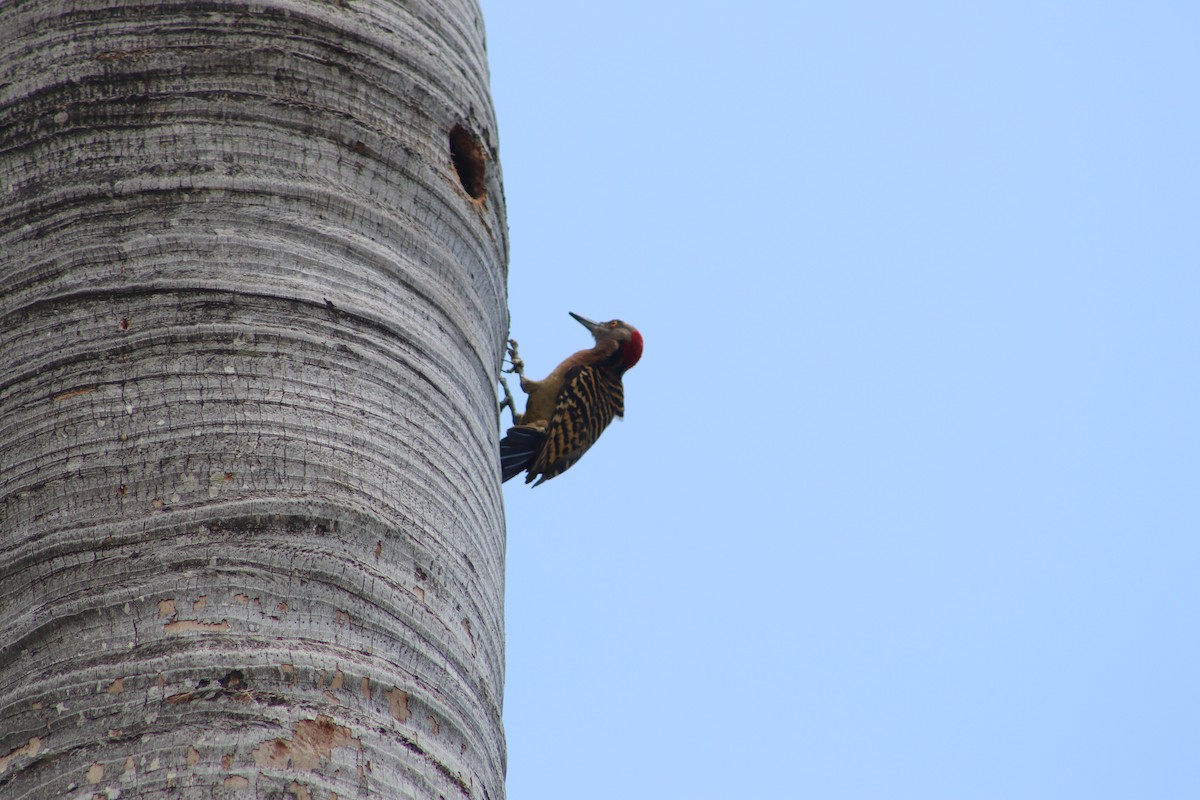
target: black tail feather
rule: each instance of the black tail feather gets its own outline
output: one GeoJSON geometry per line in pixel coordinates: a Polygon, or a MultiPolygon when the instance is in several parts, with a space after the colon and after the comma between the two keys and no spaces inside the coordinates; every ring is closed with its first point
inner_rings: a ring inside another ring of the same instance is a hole
{"type": "Polygon", "coordinates": [[[503,483],[529,468],[533,463],[546,437],[545,432],[534,427],[517,426],[509,429],[500,443],[500,455],[503,483]]]}

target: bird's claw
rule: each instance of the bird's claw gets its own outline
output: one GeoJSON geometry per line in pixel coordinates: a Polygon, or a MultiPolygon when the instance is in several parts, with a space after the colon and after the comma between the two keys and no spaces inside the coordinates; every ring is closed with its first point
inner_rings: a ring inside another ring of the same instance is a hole
{"type": "Polygon", "coordinates": [[[509,373],[514,374],[524,378],[524,363],[518,354],[518,342],[514,339],[509,339],[507,350],[508,361],[511,367],[502,371],[509,373]]]}
{"type": "Polygon", "coordinates": [[[499,382],[503,389],[504,397],[499,403],[499,410],[502,414],[503,409],[507,407],[512,417],[514,425],[519,424],[520,416],[516,408],[515,401],[505,378],[501,375],[499,382]]]}

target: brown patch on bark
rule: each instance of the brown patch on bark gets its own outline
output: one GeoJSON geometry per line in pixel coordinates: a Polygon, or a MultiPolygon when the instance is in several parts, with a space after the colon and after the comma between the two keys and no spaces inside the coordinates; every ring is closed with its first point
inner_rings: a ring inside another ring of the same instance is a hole
{"type": "Polygon", "coordinates": [[[89,784],[96,784],[103,780],[105,772],[105,768],[103,764],[97,763],[93,763],[86,772],[86,779],[89,784]]]}
{"type": "Polygon", "coordinates": [[[255,764],[261,768],[289,768],[311,771],[317,769],[322,761],[330,758],[334,748],[347,747],[361,750],[361,742],[351,736],[349,728],[336,724],[330,717],[322,715],[313,720],[302,720],[295,725],[292,739],[276,739],[265,742],[252,752],[255,764]]]}
{"type": "Polygon", "coordinates": [[[173,599],[165,599],[158,602],[158,611],[160,618],[174,615],[176,612],[175,604],[173,599]]]}
{"type": "Polygon", "coordinates": [[[432,715],[427,715],[427,721],[429,722],[431,734],[437,736],[440,732],[440,726],[436,718],[432,715]]]}
{"type": "Polygon", "coordinates": [[[315,769],[321,759],[329,759],[333,749],[339,747],[350,747],[361,750],[361,742],[351,736],[349,728],[337,724],[329,717],[321,715],[315,720],[302,720],[296,724],[294,742],[296,750],[293,760],[298,767],[315,769]]]}
{"type": "Polygon", "coordinates": [[[88,387],[65,391],[57,394],[52,397],[52,402],[56,402],[73,397],[90,393],[95,391],[96,387],[88,387]]]}
{"type": "Polygon", "coordinates": [[[406,692],[397,688],[393,687],[393,689],[386,693],[389,703],[392,716],[401,723],[405,722],[410,718],[411,713],[408,707],[408,696],[406,692]]]}
{"type": "Polygon", "coordinates": [[[371,695],[370,681],[369,677],[363,677],[360,681],[360,692],[365,698],[370,699],[371,695]]]}
{"type": "Polygon", "coordinates": [[[290,753],[290,742],[282,739],[276,739],[265,742],[251,752],[256,765],[261,768],[273,768],[282,769],[287,767],[290,753]]]}
{"type": "Polygon", "coordinates": [[[41,749],[42,741],[40,737],[33,737],[28,740],[26,744],[11,750],[7,753],[0,756],[0,776],[6,771],[9,765],[13,760],[22,756],[27,756],[31,758],[37,755],[41,749]]]}
{"type": "Polygon", "coordinates": [[[229,776],[223,782],[225,788],[236,789],[245,788],[249,786],[249,780],[242,776],[229,776]]]}
{"type": "Polygon", "coordinates": [[[225,632],[231,629],[227,620],[223,620],[218,623],[207,623],[194,620],[179,620],[168,623],[164,625],[164,632],[169,633],[179,633],[196,631],[209,632],[225,632]]]}
{"type": "Polygon", "coordinates": [[[120,694],[124,689],[124,678],[120,677],[109,684],[106,690],[107,694],[120,694]]]}
{"type": "Polygon", "coordinates": [[[193,602],[193,610],[199,610],[203,608],[207,604],[207,599],[206,595],[202,595],[193,602]]]}
{"type": "Polygon", "coordinates": [[[186,762],[189,766],[197,764],[199,762],[200,756],[199,752],[193,746],[189,746],[187,751],[186,762]]]}

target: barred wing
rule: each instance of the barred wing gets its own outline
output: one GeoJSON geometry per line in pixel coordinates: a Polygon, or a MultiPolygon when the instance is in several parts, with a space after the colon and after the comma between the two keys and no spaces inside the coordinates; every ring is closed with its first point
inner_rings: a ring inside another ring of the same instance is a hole
{"type": "Polygon", "coordinates": [[[527,473],[526,482],[532,482],[539,474],[538,483],[562,473],[577,461],[596,441],[615,416],[623,416],[623,386],[620,378],[609,371],[589,365],[574,368],[568,373],[557,399],[555,410],[547,426],[546,438],[541,451],[527,473]]]}

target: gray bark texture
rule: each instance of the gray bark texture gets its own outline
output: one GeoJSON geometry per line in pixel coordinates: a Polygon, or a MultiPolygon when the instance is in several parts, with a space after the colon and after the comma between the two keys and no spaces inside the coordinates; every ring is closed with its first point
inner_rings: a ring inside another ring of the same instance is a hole
{"type": "Polygon", "coordinates": [[[475,0],[285,0],[128,3],[0,1],[0,798],[504,798],[505,750],[502,729],[504,524],[498,471],[495,381],[505,338],[507,237],[481,19],[475,0]]]}

